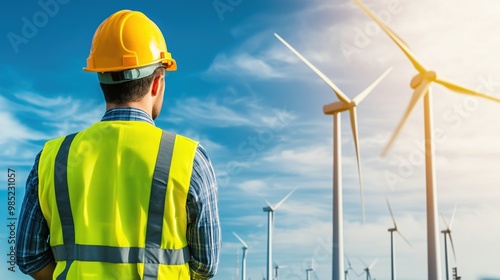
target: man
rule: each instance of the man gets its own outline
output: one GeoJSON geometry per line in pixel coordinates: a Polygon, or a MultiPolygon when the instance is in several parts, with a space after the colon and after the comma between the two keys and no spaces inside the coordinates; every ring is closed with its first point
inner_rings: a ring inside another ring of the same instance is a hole
{"type": "Polygon", "coordinates": [[[97,73],[106,102],[106,112],[101,121],[78,133],[48,141],[37,158],[27,181],[26,193],[19,219],[16,246],[17,262],[22,272],[38,279],[208,279],[215,275],[218,267],[221,242],[217,203],[217,186],[214,171],[204,149],[191,139],[155,128],[153,120],[160,114],[165,91],[165,71],[176,71],[176,63],[168,52],[164,38],[157,25],[140,12],[124,10],[112,15],[99,26],[95,34],[85,70],[97,73]]]}

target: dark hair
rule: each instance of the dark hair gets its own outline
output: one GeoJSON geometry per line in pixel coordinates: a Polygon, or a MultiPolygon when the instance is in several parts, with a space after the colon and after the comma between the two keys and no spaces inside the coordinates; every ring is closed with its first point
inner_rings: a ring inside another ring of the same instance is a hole
{"type": "Polygon", "coordinates": [[[142,99],[146,94],[151,84],[155,78],[165,73],[164,67],[158,67],[152,74],[146,77],[139,79],[117,84],[106,84],[100,83],[101,88],[103,92],[106,102],[109,103],[121,104],[129,102],[138,101],[142,99]]]}

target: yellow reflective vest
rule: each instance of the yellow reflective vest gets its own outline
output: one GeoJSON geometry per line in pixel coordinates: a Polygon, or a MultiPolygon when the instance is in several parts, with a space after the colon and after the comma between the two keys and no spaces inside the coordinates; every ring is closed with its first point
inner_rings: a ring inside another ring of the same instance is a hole
{"type": "Polygon", "coordinates": [[[97,123],[84,131],[46,142],[39,163],[39,198],[41,209],[50,230],[50,244],[57,264],[53,279],[148,279],[190,279],[188,262],[190,258],[186,236],[187,220],[186,203],[194,158],[198,143],[188,138],[163,131],[148,123],[139,121],[105,121],[97,123]]]}

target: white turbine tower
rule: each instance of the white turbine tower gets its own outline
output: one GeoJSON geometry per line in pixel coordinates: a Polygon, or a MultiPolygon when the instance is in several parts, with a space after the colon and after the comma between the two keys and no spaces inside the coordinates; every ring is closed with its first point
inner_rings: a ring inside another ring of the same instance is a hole
{"type": "Polygon", "coordinates": [[[294,188],[293,190],[288,193],[285,197],[274,206],[270,204],[270,202],[265,199],[264,200],[268,206],[263,208],[263,211],[268,213],[268,226],[267,259],[267,270],[266,274],[267,276],[267,280],[272,280],[272,240],[274,221],[274,211],[278,209],[288,198],[297,188],[294,188]]]}
{"type": "Polygon", "coordinates": [[[362,4],[360,0],[353,0],[364,12],[376,22],[389,37],[393,40],[409,59],[418,73],[411,81],[410,85],[414,92],[404,115],[387,145],[381,155],[386,154],[403,127],[416,105],[423,97],[424,101],[425,154],[426,170],[427,225],[428,277],[429,280],[436,280],[441,279],[441,272],[439,250],[439,233],[437,213],[437,200],[435,176],[434,151],[434,141],[433,124],[431,110],[432,103],[431,100],[430,87],[431,83],[438,83],[452,91],[463,94],[486,98],[500,103],[500,99],[492,96],[474,91],[447,81],[436,74],[436,72],[427,70],[416,58],[404,41],[380,20],[375,14],[362,4]]]}
{"type": "Polygon", "coordinates": [[[411,246],[410,242],[406,239],[398,229],[392,210],[389,202],[387,198],[386,201],[393,223],[393,227],[388,229],[390,233],[391,239],[391,279],[394,280],[396,279],[396,273],[395,252],[395,248],[393,232],[397,232],[404,241],[410,246],[411,246]]]}
{"type": "Polygon", "coordinates": [[[456,211],[456,205],[455,207],[452,216],[450,220],[450,223],[448,224],[444,217],[441,214],[441,217],[446,227],[446,229],[440,232],[444,234],[444,239],[445,259],[446,279],[447,280],[449,280],[449,266],[448,261],[447,238],[447,234],[449,237],[455,262],[456,264],[456,255],[453,240],[451,234],[451,230],[455,215],[456,211]]]}
{"type": "Polygon", "coordinates": [[[242,256],[242,267],[241,280],[246,280],[246,261],[247,251],[249,247],[245,241],[238,235],[234,232],[232,232],[235,237],[239,240],[243,247],[242,248],[243,253],[242,256]]]}
{"type": "Polygon", "coordinates": [[[239,250],[237,250],[236,255],[236,267],[235,272],[236,270],[235,280],[239,280],[240,276],[239,278],[239,250]]]}
{"type": "Polygon", "coordinates": [[[309,268],[305,270],[306,272],[306,280],[310,280],[311,279],[310,276],[311,272],[315,269],[311,268],[309,268]]]}
{"type": "Polygon", "coordinates": [[[277,34],[275,33],[276,37],[311,69],[332,89],[340,101],[325,105],[323,109],[324,114],[329,115],[333,115],[333,129],[334,127],[333,146],[334,153],[333,162],[333,248],[332,268],[333,280],[344,280],[343,243],[343,216],[342,199],[341,148],[341,112],[349,111],[351,124],[351,128],[353,136],[357,162],[363,222],[365,221],[364,203],[362,181],[358,135],[356,108],[374,88],[393,68],[388,68],[377,80],[351,100],[327,77],[288,43],[277,34]]]}

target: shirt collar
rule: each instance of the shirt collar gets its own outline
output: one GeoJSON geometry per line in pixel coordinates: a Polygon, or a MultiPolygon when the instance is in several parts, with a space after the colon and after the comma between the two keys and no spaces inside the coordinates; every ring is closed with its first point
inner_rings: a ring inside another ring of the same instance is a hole
{"type": "Polygon", "coordinates": [[[147,122],[153,125],[155,125],[154,121],[149,114],[142,110],[137,108],[131,107],[117,107],[119,108],[114,108],[107,111],[102,118],[101,121],[142,121],[147,122]]]}

